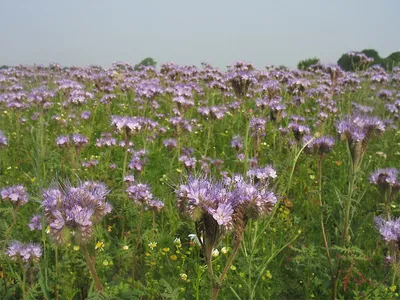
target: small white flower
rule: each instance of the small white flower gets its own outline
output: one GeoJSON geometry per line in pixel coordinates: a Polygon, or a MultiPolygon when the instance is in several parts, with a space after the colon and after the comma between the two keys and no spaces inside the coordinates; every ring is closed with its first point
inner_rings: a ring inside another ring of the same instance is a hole
{"type": "Polygon", "coordinates": [[[212,257],[218,257],[219,255],[219,250],[217,249],[213,249],[212,252],[212,257]]]}
{"type": "MultiPolygon", "coordinates": [[[[196,234],[189,234],[188,236],[191,241],[192,242],[200,246],[201,246],[200,240],[198,238],[196,234]]],[[[203,241],[202,237],[201,240],[202,241],[203,241]]]]}

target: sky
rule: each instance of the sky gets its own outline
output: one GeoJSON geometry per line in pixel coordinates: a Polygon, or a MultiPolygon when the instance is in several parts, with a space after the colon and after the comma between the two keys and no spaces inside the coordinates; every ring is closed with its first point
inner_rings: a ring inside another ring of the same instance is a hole
{"type": "Polygon", "coordinates": [[[93,64],[109,67],[113,62],[122,61],[135,64],[147,57],[153,57],[159,64],[172,62],[183,65],[199,65],[204,61],[221,69],[239,60],[250,62],[259,68],[269,65],[284,65],[294,68],[300,60],[316,56],[324,63],[335,63],[342,54],[351,50],[376,49],[383,58],[395,51],[400,51],[400,0],[260,0],[256,1],[216,0],[187,1],[177,0],[142,1],[130,0],[70,0],[66,1],[22,0],[0,0],[0,65],[35,64],[47,65],[53,61],[65,66],[85,66],[93,64]]]}

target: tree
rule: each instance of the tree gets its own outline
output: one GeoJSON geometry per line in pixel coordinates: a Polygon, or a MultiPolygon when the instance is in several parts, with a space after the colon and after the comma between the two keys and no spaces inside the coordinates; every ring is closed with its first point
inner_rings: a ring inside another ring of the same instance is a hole
{"type": "Polygon", "coordinates": [[[0,70],[5,69],[6,69],[10,68],[6,65],[2,65],[1,67],[0,65],[0,70]]]}
{"type": "Polygon", "coordinates": [[[321,61],[317,58],[315,57],[307,59],[303,60],[302,60],[298,63],[297,68],[301,70],[304,70],[313,65],[321,63],[319,62],[321,61]]]}
{"type": "Polygon", "coordinates": [[[134,68],[137,72],[139,70],[143,67],[150,66],[156,66],[157,64],[157,63],[153,58],[149,57],[148,57],[144,59],[140,62],[141,63],[136,64],[134,68]]]}
{"type": "Polygon", "coordinates": [[[384,59],[382,59],[382,64],[386,70],[391,71],[394,67],[399,66],[400,66],[400,52],[398,51],[399,52],[394,52],[384,59]]]}

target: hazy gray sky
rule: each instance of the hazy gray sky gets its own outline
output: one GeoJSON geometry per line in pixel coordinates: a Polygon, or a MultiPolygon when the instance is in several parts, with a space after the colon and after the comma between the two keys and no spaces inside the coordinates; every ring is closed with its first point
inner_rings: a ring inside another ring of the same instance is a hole
{"type": "Polygon", "coordinates": [[[365,48],[374,48],[384,57],[400,49],[400,0],[266,0],[262,1],[210,0],[195,1],[171,0],[158,1],[86,0],[51,1],[35,0],[0,0],[0,65],[59,63],[63,65],[85,66],[91,64],[99,64],[107,67],[116,61],[125,61],[133,64],[149,56],[154,58],[158,63],[171,62],[182,64],[198,65],[204,61],[221,68],[238,60],[253,62],[257,67],[284,64],[293,68],[300,59],[316,56],[326,63],[336,62],[342,53],[352,50],[361,50],[365,48]]]}

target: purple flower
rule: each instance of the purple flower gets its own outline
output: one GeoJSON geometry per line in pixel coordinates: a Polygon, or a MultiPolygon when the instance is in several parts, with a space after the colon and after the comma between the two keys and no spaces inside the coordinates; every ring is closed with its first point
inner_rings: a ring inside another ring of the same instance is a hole
{"type": "Polygon", "coordinates": [[[231,204],[229,203],[221,203],[216,210],[212,209],[211,208],[212,216],[219,225],[228,226],[229,226],[232,219],[233,209],[231,204]]]}
{"type": "Polygon", "coordinates": [[[32,262],[37,262],[40,258],[42,254],[42,250],[41,246],[33,243],[25,244],[22,243],[17,241],[14,241],[9,245],[7,250],[6,253],[11,259],[15,261],[32,262]]]}
{"type": "Polygon", "coordinates": [[[102,133],[100,138],[96,140],[96,146],[99,147],[108,147],[115,146],[116,144],[116,140],[112,135],[111,133],[102,133]]]}
{"type": "Polygon", "coordinates": [[[337,131],[341,135],[342,139],[347,140],[351,152],[353,163],[357,168],[361,158],[365,152],[370,138],[374,132],[379,133],[385,131],[385,125],[383,121],[376,117],[360,116],[355,115],[353,116],[347,116],[341,121],[336,124],[337,131]]]}
{"type": "Polygon", "coordinates": [[[262,168],[254,168],[248,171],[247,173],[247,177],[251,178],[255,178],[259,180],[264,181],[270,179],[270,178],[275,179],[277,176],[275,169],[268,165],[262,168]]]}
{"type": "Polygon", "coordinates": [[[80,134],[73,134],[72,136],[72,140],[75,146],[75,147],[80,148],[88,145],[88,140],[87,138],[80,134]]]}
{"type": "Polygon", "coordinates": [[[70,140],[69,136],[65,136],[61,135],[62,136],[57,137],[56,142],[57,146],[60,147],[68,147],[69,145],[70,140]]]}
{"type": "Polygon", "coordinates": [[[41,215],[33,215],[31,218],[29,223],[28,226],[29,227],[31,231],[36,230],[42,230],[42,219],[41,215]]]}
{"type": "Polygon", "coordinates": [[[379,217],[375,217],[375,223],[381,235],[384,240],[389,242],[392,241],[398,241],[400,236],[400,218],[395,219],[391,220],[384,220],[383,218],[379,217]]]}
{"type": "Polygon", "coordinates": [[[6,135],[0,130],[0,148],[4,147],[4,148],[8,146],[7,139],[6,135]]]}
{"type": "Polygon", "coordinates": [[[329,153],[332,149],[335,143],[335,139],[333,137],[327,136],[320,137],[313,140],[312,139],[311,141],[312,137],[307,135],[303,137],[303,141],[305,144],[308,143],[307,148],[306,146],[305,151],[308,153],[318,154],[320,155],[325,153],[329,153]]]}
{"type": "Polygon", "coordinates": [[[397,182],[397,178],[399,171],[395,168],[387,168],[383,169],[379,169],[373,172],[370,177],[370,183],[377,185],[384,188],[395,185],[397,182]]]}
{"type": "Polygon", "coordinates": [[[252,130],[253,134],[253,136],[264,136],[265,134],[265,132],[266,120],[262,118],[251,117],[253,118],[250,121],[250,129],[252,130]]]}
{"type": "Polygon", "coordinates": [[[233,137],[231,141],[231,147],[236,148],[234,149],[239,150],[243,148],[243,138],[237,135],[233,137]]]}
{"type": "Polygon", "coordinates": [[[85,111],[81,113],[81,119],[88,120],[90,117],[91,116],[91,112],[89,111],[85,111]]]}
{"type": "Polygon", "coordinates": [[[26,203],[27,203],[28,199],[25,189],[22,185],[18,185],[14,186],[8,187],[1,189],[0,193],[2,200],[10,200],[12,204],[17,205],[22,205],[26,203]]]}
{"type": "Polygon", "coordinates": [[[196,164],[197,161],[195,157],[191,157],[186,155],[182,155],[179,159],[179,162],[183,163],[184,165],[187,169],[191,169],[195,168],[196,164]]]}
{"type": "Polygon", "coordinates": [[[109,192],[104,184],[97,182],[88,181],[83,183],[77,187],[73,187],[68,184],[62,188],[51,189],[44,191],[42,205],[45,211],[46,221],[50,228],[50,233],[58,244],[69,241],[73,237],[77,243],[85,243],[89,241],[92,235],[93,230],[93,226],[101,221],[105,215],[111,212],[111,206],[105,201],[106,197],[109,192]]]}
{"type": "Polygon", "coordinates": [[[150,187],[146,184],[138,183],[134,183],[129,186],[126,190],[127,193],[129,198],[133,200],[135,203],[140,204],[148,205],[148,204],[152,199],[153,201],[153,196],[150,190],[150,187]]]}
{"type": "Polygon", "coordinates": [[[168,149],[172,149],[177,147],[177,143],[176,139],[166,139],[165,141],[164,139],[164,143],[163,141],[165,147],[168,149]]]}
{"type": "Polygon", "coordinates": [[[291,122],[290,124],[289,122],[288,128],[292,130],[293,133],[296,140],[299,141],[303,136],[308,134],[310,133],[310,129],[308,126],[296,123],[295,122],[291,122]]]}
{"type": "Polygon", "coordinates": [[[158,200],[153,199],[149,201],[148,204],[147,203],[149,209],[155,210],[159,212],[165,206],[164,202],[163,202],[159,200],[158,200]]]}

